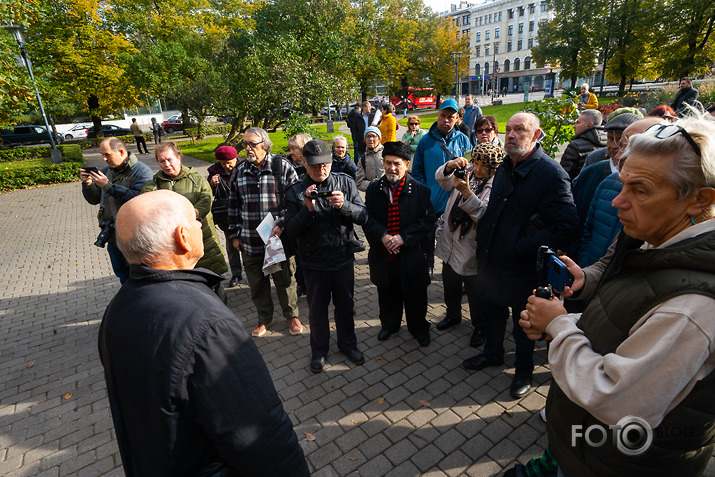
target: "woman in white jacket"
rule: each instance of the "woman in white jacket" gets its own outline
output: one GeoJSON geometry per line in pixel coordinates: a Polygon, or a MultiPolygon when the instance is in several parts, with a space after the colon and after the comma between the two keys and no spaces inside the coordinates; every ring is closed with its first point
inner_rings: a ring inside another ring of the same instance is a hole
{"type": "Polygon", "coordinates": [[[436,233],[437,241],[435,255],[443,260],[443,269],[442,273],[445,303],[447,308],[446,317],[436,325],[438,329],[443,330],[461,323],[462,284],[466,289],[474,331],[469,346],[478,347],[484,342],[478,317],[478,306],[476,296],[476,275],[477,271],[476,254],[476,228],[478,220],[486,210],[491,191],[493,178],[497,168],[502,163],[505,153],[501,147],[491,143],[476,145],[472,152],[472,159],[469,163],[465,157],[459,157],[447,162],[436,171],[435,177],[442,188],[452,193],[447,203],[436,233]]]}

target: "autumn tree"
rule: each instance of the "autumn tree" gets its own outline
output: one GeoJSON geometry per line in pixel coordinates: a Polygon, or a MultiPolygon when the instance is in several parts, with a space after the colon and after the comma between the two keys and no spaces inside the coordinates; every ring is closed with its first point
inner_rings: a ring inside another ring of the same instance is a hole
{"type": "Polygon", "coordinates": [[[705,73],[715,62],[715,3],[711,0],[669,0],[662,4],[659,13],[660,18],[667,20],[659,26],[659,34],[651,52],[657,63],[661,75],[667,78],[675,79],[685,76],[692,76],[705,73]]]}

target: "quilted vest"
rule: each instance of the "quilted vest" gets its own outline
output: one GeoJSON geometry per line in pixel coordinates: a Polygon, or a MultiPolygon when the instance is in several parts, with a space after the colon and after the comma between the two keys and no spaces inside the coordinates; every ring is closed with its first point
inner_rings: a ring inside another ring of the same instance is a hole
{"type": "MultiPolygon", "coordinates": [[[[556,460],[566,476],[693,476],[703,474],[715,447],[715,371],[696,384],[686,398],[667,414],[657,428],[653,429],[653,443],[645,452],[636,456],[627,456],[616,448],[612,431],[607,432],[607,441],[599,447],[589,445],[585,438],[576,439],[572,447],[572,426],[581,425],[582,432],[593,424],[608,428],[585,410],[568,399],[556,383],[552,383],[547,401],[549,446],[556,460]]],[[[603,355],[614,352],[627,337],[630,329],[648,310],[669,299],[684,294],[701,294],[715,299],[715,233],[707,233],[662,249],[642,250],[638,248],[642,242],[630,238],[621,233],[615,255],[602,276],[596,293],[577,323],[591,343],[593,350],[603,355]]],[[[594,433],[594,440],[601,440],[602,433],[594,433]]]]}

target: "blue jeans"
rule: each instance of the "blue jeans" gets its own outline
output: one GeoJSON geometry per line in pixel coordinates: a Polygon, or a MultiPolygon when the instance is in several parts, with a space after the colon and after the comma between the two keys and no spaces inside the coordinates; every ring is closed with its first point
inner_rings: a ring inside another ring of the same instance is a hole
{"type": "Polygon", "coordinates": [[[120,279],[120,283],[124,284],[129,277],[129,265],[121,252],[115,243],[111,242],[107,242],[107,248],[114,273],[120,279]]]}

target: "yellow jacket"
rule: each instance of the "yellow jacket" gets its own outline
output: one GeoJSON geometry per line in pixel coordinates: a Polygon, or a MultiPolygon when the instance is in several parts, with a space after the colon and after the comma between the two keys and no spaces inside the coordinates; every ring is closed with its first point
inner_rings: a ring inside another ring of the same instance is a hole
{"type": "Polygon", "coordinates": [[[385,144],[387,142],[392,142],[396,141],[396,132],[397,120],[393,114],[383,114],[382,121],[379,126],[379,129],[381,133],[381,144],[385,144]]]}

